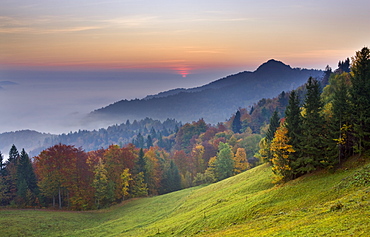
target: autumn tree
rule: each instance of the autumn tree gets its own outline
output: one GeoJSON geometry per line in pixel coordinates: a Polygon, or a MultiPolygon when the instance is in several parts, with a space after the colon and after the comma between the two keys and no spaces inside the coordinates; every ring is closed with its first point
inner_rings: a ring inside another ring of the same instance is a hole
{"type": "Polygon", "coordinates": [[[132,180],[131,175],[128,168],[125,168],[122,173],[121,175],[122,183],[122,199],[123,201],[126,195],[126,198],[129,194],[129,190],[130,182],[132,180]]]}
{"type": "Polygon", "coordinates": [[[271,143],[271,148],[272,157],[271,161],[272,165],[272,170],[276,176],[276,182],[285,181],[291,180],[293,176],[293,172],[291,164],[290,154],[294,152],[293,146],[288,143],[289,139],[287,135],[288,131],[283,122],[277,130],[273,139],[271,143]]]}
{"type": "Polygon", "coordinates": [[[233,175],[239,174],[240,173],[248,169],[250,169],[250,165],[247,159],[247,155],[245,149],[243,148],[237,148],[237,150],[235,156],[233,157],[234,163],[233,175]]]}
{"type": "Polygon", "coordinates": [[[59,208],[62,208],[63,204],[63,196],[67,199],[65,203],[69,204],[76,209],[85,209],[88,199],[83,198],[89,195],[87,194],[83,194],[85,187],[88,182],[84,179],[93,175],[84,175],[80,172],[85,169],[85,166],[80,166],[86,163],[87,157],[85,153],[82,150],[70,145],[59,144],[42,151],[39,155],[35,157],[35,172],[39,181],[38,183],[42,193],[45,197],[53,199],[53,206],[55,206],[55,197],[58,197],[59,208]]]}

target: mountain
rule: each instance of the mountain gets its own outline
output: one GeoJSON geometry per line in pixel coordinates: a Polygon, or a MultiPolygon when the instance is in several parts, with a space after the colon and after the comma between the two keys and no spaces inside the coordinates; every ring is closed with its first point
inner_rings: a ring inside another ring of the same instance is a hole
{"type": "Polygon", "coordinates": [[[48,134],[35,131],[31,130],[23,130],[19,131],[2,133],[0,135],[0,151],[7,157],[9,151],[12,145],[15,144],[19,152],[24,148],[28,152],[33,151],[30,156],[38,154],[42,149],[45,139],[49,139],[55,135],[48,134]]]}
{"type": "Polygon", "coordinates": [[[314,70],[293,68],[279,61],[272,59],[264,63],[253,72],[246,71],[225,77],[203,86],[189,89],[176,89],[149,96],[143,99],[127,100],[122,100],[102,108],[96,110],[90,113],[86,121],[91,122],[105,120],[114,123],[120,123],[128,119],[141,119],[146,117],[150,117],[154,119],[164,120],[168,118],[173,118],[179,121],[186,122],[196,121],[201,118],[210,123],[216,123],[224,121],[234,113],[241,107],[246,108],[262,98],[267,98],[272,97],[283,91],[291,90],[305,83],[310,76],[318,78],[322,77],[323,72],[319,70],[314,70]]]}

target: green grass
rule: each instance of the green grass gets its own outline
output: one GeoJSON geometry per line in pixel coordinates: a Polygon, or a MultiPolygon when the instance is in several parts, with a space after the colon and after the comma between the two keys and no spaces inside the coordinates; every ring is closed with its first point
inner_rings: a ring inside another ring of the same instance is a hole
{"type": "Polygon", "coordinates": [[[36,210],[8,210],[4,209],[0,211],[0,226],[4,227],[1,231],[1,236],[155,236],[191,236],[195,235],[206,236],[359,236],[366,236],[370,231],[370,192],[369,175],[370,165],[361,164],[354,158],[333,174],[323,171],[304,176],[280,186],[273,186],[271,169],[265,164],[236,176],[211,185],[183,190],[165,195],[127,201],[123,204],[104,210],[84,212],[67,212],[36,210]]]}

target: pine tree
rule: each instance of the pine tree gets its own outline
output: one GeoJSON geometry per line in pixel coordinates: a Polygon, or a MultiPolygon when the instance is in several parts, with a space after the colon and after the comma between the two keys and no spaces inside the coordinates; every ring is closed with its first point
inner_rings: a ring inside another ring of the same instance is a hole
{"type": "Polygon", "coordinates": [[[241,119],[241,114],[239,110],[236,113],[232,123],[232,131],[235,133],[240,133],[242,128],[241,119]]]}
{"type": "Polygon", "coordinates": [[[360,154],[362,154],[364,150],[370,148],[370,51],[366,46],[362,50],[358,51],[352,60],[352,79],[351,77],[352,87],[350,93],[351,96],[354,134],[356,138],[355,150],[360,154]]]}

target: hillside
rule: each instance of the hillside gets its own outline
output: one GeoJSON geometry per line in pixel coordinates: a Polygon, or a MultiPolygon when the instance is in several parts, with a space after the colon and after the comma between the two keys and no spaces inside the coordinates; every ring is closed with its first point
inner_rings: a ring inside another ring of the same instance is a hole
{"type": "Polygon", "coordinates": [[[370,232],[370,221],[368,217],[370,213],[370,190],[369,181],[370,165],[365,163],[363,159],[353,157],[333,174],[323,171],[318,172],[304,176],[280,186],[275,186],[271,183],[272,169],[266,164],[255,168],[238,175],[208,186],[191,188],[160,196],[130,200],[106,210],[83,212],[64,212],[29,210],[1,210],[0,226],[8,226],[1,231],[4,236],[152,236],[190,236],[194,235],[207,236],[360,236],[370,232]]]}
{"type": "Polygon", "coordinates": [[[321,77],[324,72],[317,70],[313,70],[293,68],[281,62],[274,60],[269,60],[253,72],[246,71],[217,80],[201,87],[186,89],[176,89],[147,97],[143,99],[127,100],[123,100],[94,111],[88,116],[87,121],[104,120],[108,120],[115,123],[124,121],[149,117],[162,120],[169,118],[173,118],[182,122],[188,122],[195,121],[201,118],[210,123],[217,123],[223,121],[236,111],[239,107],[246,108],[262,98],[269,98],[275,96],[283,91],[291,90],[305,83],[310,76],[317,77],[321,77]]]}

